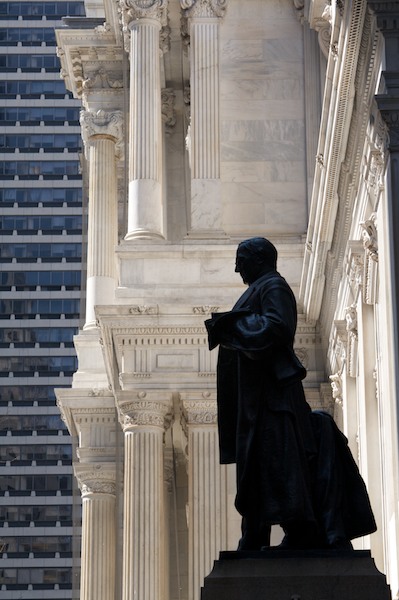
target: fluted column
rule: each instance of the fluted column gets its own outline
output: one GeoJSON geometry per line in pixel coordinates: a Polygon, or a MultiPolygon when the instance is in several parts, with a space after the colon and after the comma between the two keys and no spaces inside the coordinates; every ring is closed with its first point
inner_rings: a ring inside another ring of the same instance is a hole
{"type": "Polygon", "coordinates": [[[94,307],[98,304],[112,304],[117,277],[114,253],[118,240],[117,182],[116,159],[122,146],[122,125],[123,119],[121,110],[109,113],[102,111],[95,113],[82,110],[81,115],[82,135],[85,142],[86,154],[89,161],[89,196],[88,219],[87,274],[87,291],[85,328],[95,327],[95,316],[94,307]]]}
{"type": "Polygon", "coordinates": [[[227,548],[227,496],[226,467],[219,464],[219,447],[217,427],[216,423],[217,417],[216,401],[215,394],[210,392],[195,392],[191,391],[181,395],[182,407],[182,423],[188,439],[189,487],[188,497],[189,507],[188,525],[189,531],[189,600],[199,600],[204,578],[211,570],[214,561],[218,556],[219,551],[227,548]]]}
{"type": "Polygon", "coordinates": [[[220,129],[219,58],[219,23],[226,10],[227,0],[181,0],[181,6],[187,19],[190,38],[190,75],[191,121],[188,145],[190,149],[191,179],[191,218],[189,235],[193,237],[218,237],[223,234],[222,227],[222,206],[220,172],[220,129]]]}
{"type": "Polygon", "coordinates": [[[164,590],[165,548],[164,512],[163,442],[164,432],[171,415],[171,399],[161,400],[158,393],[142,392],[137,394],[129,392],[130,400],[126,402],[126,391],[120,406],[122,424],[125,436],[124,506],[123,575],[123,600],[162,600],[165,596],[164,590]]]}
{"type": "Polygon", "coordinates": [[[96,463],[88,465],[82,464],[75,465],[75,474],[78,480],[82,495],[82,532],[80,600],[115,600],[115,551],[116,547],[115,538],[116,523],[115,519],[116,497],[115,472],[109,469],[109,464],[96,463]]]}
{"type": "Polygon", "coordinates": [[[128,231],[125,239],[144,238],[161,238],[165,237],[164,224],[164,211],[162,195],[162,126],[161,103],[160,48],[160,29],[166,22],[166,12],[167,0],[120,0],[126,46],[130,55],[129,138],[130,142],[129,167],[128,231]]]}

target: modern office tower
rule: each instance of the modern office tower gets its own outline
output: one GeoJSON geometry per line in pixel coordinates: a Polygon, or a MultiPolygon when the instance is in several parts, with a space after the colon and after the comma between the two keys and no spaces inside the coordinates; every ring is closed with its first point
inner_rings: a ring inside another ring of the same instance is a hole
{"type": "Polygon", "coordinates": [[[79,326],[82,234],[82,185],[79,157],[80,149],[79,104],[66,90],[60,75],[54,28],[62,26],[62,16],[81,16],[84,10],[82,1],[12,1],[0,3],[0,199],[1,203],[0,224],[1,244],[0,397],[0,597],[5,600],[23,599],[72,599],[72,534],[73,512],[71,439],[55,402],[54,387],[68,386],[77,364],[72,339],[79,326]]]}

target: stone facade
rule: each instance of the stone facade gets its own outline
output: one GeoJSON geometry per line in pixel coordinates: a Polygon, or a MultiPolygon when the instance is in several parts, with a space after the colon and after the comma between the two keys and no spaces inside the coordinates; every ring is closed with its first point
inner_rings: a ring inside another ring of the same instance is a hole
{"type": "Polygon", "coordinates": [[[71,389],[58,391],[59,408],[80,445],[74,469],[82,490],[83,512],[81,600],[104,598],[115,600],[198,600],[203,579],[221,549],[235,549],[239,536],[239,518],[233,507],[235,470],[218,464],[215,385],[216,353],[208,352],[204,320],[212,312],[228,310],[244,288],[233,268],[236,243],[255,234],[269,237],[279,249],[279,269],[296,292],[300,314],[295,349],[309,372],[304,387],[310,404],[332,412],[347,437],[367,484],[379,527],[377,534],[356,542],[356,548],[370,548],[379,568],[386,573],[395,597],[399,588],[397,551],[399,542],[397,420],[398,376],[398,271],[397,198],[398,18],[396,2],[301,0],[262,1],[258,0],[104,0],[86,4],[87,18],[71,22],[57,33],[62,69],[67,86],[82,103],[82,131],[85,142],[89,185],[86,324],[74,341],[80,363],[71,389]]]}

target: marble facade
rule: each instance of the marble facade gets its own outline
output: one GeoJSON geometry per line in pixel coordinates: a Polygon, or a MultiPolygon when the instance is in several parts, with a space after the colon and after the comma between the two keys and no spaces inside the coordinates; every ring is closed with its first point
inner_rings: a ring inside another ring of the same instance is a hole
{"type": "Polygon", "coordinates": [[[239,518],[234,509],[234,470],[218,464],[215,385],[216,354],[208,352],[204,320],[211,312],[228,310],[243,289],[233,265],[237,242],[255,234],[269,237],[279,250],[279,269],[296,292],[300,314],[295,349],[309,372],[304,387],[310,405],[331,411],[347,437],[369,489],[380,530],[371,537],[356,542],[358,548],[370,548],[379,568],[387,574],[395,598],[399,590],[398,555],[398,316],[395,292],[398,288],[397,173],[398,56],[397,3],[357,0],[350,2],[315,0],[168,0],[97,0],[86,3],[86,19],[71,19],[56,33],[65,85],[82,101],[82,130],[88,188],[87,308],[85,325],[74,341],[80,364],[70,389],[57,390],[59,407],[78,446],[75,468],[83,503],[80,600],[199,600],[201,585],[220,549],[235,549],[239,536],[239,518]]]}

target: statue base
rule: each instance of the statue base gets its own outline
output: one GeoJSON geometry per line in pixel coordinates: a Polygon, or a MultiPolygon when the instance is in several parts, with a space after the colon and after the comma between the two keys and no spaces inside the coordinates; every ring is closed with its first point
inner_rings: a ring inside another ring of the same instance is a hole
{"type": "Polygon", "coordinates": [[[260,552],[221,552],[219,560],[215,561],[213,569],[205,579],[201,594],[201,600],[391,600],[391,594],[384,575],[378,571],[369,551],[315,550],[289,550],[276,547],[260,552]]]}

